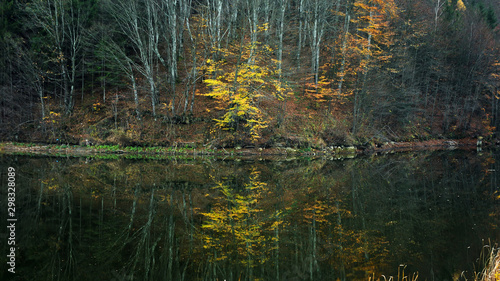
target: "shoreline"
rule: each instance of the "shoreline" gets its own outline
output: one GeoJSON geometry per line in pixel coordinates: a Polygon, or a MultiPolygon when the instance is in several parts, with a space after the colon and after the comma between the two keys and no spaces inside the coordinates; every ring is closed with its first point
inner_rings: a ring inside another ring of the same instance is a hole
{"type": "Polygon", "coordinates": [[[120,155],[129,156],[163,156],[167,157],[178,156],[199,156],[226,157],[230,156],[241,157],[286,157],[290,156],[297,157],[323,157],[346,158],[353,158],[358,155],[366,155],[384,153],[406,152],[417,151],[452,150],[456,149],[469,150],[475,150],[491,145],[477,146],[477,139],[468,138],[455,140],[444,139],[409,142],[388,142],[378,146],[362,147],[347,146],[316,148],[300,148],[282,147],[260,148],[243,148],[239,147],[233,148],[210,149],[204,148],[199,149],[191,147],[144,147],[134,146],[130,147],[110,146],[87,146],[25,143],[5,142],[0,142],[0,153],[13,153],[42,155],[87,156],[112,155],[119,157],[120,155]]]}

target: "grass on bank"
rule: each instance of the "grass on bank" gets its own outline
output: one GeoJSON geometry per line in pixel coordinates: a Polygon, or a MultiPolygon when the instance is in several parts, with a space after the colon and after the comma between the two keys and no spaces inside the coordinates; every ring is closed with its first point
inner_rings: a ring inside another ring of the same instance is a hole
{"type": "Polygon", "coordinates": [[[479,272],[475,274],[474,281],[500,281],[500,248],[497,246],[493,246],[487,245],[483,247],[483,252],[480,259],[484,261],[484,268],[479,272]]]}
{"type": "MultiPolygon", "coordinates": [[[[500,249],[496,244],[495,246],[485,245],[482,251],[478,260],[478,267],[483,269],[479,271],[475,271],[472,279],[468,280],[463,271],[459,276],[454,277],[455,281],[459,280],[466,281],[500,281],[500,249]]],[[[406,274],[405,271],[406,266],[400,266],[398,269],[398,276],[390,276],[388,277],[383,275],[376,279],[374,274],[367,279],[370,281],[418,281],[418,273],[406,274]]]]}

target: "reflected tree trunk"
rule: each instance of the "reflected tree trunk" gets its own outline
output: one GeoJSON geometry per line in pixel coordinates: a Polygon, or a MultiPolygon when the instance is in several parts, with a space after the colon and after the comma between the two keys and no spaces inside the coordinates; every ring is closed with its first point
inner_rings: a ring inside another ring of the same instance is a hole
{"type": "Polygon", "coordinates": [[[337,214],[337,222],[339,241],[339,246],[338,244],[339,252],[339,256],[341,261],[340,268],[340,279],[341,281],[345,281],[346,279],[346,274],[344,258],[344,248],[343,241],[344,239],[342,218],[340,210],[340,206],[339,201],[336,201],[336,207],[338,211],[337,214]]]}
{"type": "Polygon", "coordinates": [[[139,237],[137,244],[132,257],[131,256],[132,264],[129,269],[129,273],[133,278],[137,267],[140,263],[144,265],[144,275],[145,280],[148,280],[149,273],[151,269],[151,263],[154,258],[154,249],[157,242],[151,245],[151,228],[155,213],[154,194],[155,190],[156,189],[152,188],[150,198],[148,213],[148,219],[144,225],[140,229],[137,234],[139,237]]]}

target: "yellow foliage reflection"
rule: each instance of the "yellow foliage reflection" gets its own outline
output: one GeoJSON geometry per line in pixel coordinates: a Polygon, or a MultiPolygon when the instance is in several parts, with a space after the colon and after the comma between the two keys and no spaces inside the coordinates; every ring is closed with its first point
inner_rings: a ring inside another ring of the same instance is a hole
{"type": "Polygon", "coordinates": [[[204,244],[203,247],[208,250],[207,254],[211,256],[212,261],[220,261],[230,259],[230,262],[239,263],[247,267],[253,267],[257,264],[266,262],[268,258],[267,252],[274,250],[272,244],[276,238],[264,234],[269,233],[279,226],[279,222],[272,218],[275,215],[268,216],[259,205],[260,200],[267,191],[267,184],[259,180],[260,172],[253,167],[248,182],[244,184],[242,189],[237,189],[233,188],[226,182],[211,177],[216,184],[214,188],[217,191],[214,196],[215,202],[212,207],[210,212],[202,213],[204,220],[202,227],[203,231],[202,238],[204,244]]]}

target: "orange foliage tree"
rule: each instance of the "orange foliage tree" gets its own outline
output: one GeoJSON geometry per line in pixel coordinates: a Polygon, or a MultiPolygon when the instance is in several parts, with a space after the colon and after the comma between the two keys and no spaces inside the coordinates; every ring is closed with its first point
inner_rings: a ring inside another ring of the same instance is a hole
{"type": "Polygon", "coordinates": [[[360,100],[356,93],[366,93],[366,81],[369,70],[381,66],[390,60],[391,56],[388,50],[394,41],[394,33],[390,26],[391,21],[397,16],[397,7],[393,0],[356,0],[351,11],[347,9],[345,13],[337,12],[344,20],[342,32],[337,32],[334,46],[340,46],[330,53],[332,57],[320,67],[322,72],[316,84],[306,84],[306,93],[314,100],[321,103],[328,102],[331,111],[333,102],[337,106],[344,105],[349,98],[354,97],[354,111],[359,110],[360,100]]]}

